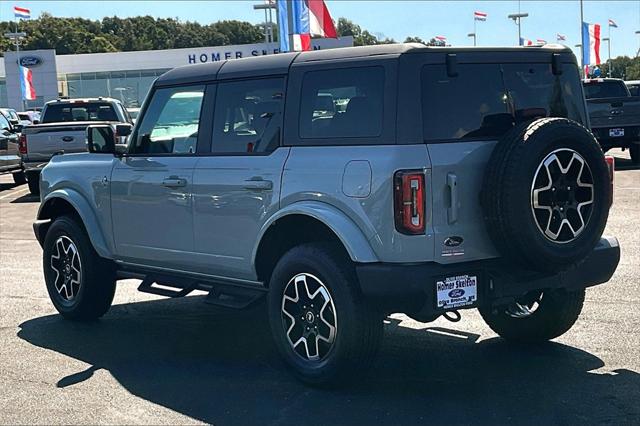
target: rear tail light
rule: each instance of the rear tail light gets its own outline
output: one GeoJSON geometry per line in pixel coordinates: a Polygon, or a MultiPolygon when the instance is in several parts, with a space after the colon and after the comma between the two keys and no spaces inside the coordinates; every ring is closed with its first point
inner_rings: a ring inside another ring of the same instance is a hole
{"type": "Polygon", "coordinates": [[[394,211],[395,225],[398,232],[410,235],[423,234],[425,231],[425,176],[423,172],[419,171],[397,171],[394,176],[394,211]]]}
{"type": "Polygon", "coordinates": [[[25,155],[28,153],[27,143],[27,139],[26,135],[22,134],[21,134],[19,138],[19,142],[18,146],[19,152],[20,154],[25,155]]]}
{"type": "Polygon", "coordinates": [[[610,180],[610,204],[613,204],[614,194],[614,190],[615,168],[615,158],[612,156],[605,156],[605,158],[609,172],[610,180]]]}

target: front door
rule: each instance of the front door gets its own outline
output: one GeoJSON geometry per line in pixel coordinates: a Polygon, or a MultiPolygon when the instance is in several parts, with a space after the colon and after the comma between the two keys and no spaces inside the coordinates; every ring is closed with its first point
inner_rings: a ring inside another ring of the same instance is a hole
{"type": "Polygon", "coordinates": [[[192,198],[194,166],[197,160],[196,154],[200,114],[205,92],[204,86],[161,88],[155,90],[138,127],[132,136],[130,152],[118,161],[112,172],[112,209],[114,241],[118,258],[131,263],[174,269],[185,269],[194,250],[192,198]]]}
{"type": "Polygon", "coordinates": [[[254,280],[251,264],[251,258],[261,227],[278,210],[282,172],[290,148],[279,147],[284,99],[284,77],[248,80],[217,83],[211,155],[201,156],[194,174],[194,231],[195,259],[201,272],[254,280]]]}

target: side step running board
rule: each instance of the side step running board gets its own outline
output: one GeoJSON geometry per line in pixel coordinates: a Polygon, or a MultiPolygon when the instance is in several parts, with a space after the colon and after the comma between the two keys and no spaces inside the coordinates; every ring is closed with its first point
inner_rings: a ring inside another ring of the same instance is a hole
{"type": "Polygon", "coordinates": [[[195,290],[209,292],[205,299],[205,303],[235,309],[242,309],[248,307],[266,294],[267,289],[262,287],[249,288],[250,287],[199,279],[165,275],[151,274],[145,276],[138,288],[139,291],[173,298],[183,297],[195,290]]]}

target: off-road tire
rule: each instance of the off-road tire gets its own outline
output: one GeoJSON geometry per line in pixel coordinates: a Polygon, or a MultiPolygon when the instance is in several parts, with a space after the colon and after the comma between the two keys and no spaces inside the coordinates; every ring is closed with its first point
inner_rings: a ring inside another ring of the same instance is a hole
{"type": "Polygon", "coordinates": [[[602,150],[593,135],[579,123],[563,118],[546,118],[519,125],[505,135],[496,145],[485,172],[481,201],[485,223],[489,234],[495,246],[503,257],[513,261],[528,269],[548,271],[557,271],[567,269],[579,263],[592,251],[601,237],[607,221],[610,204],[610,177],[602,150]],[[536,222],[532,206],[534,178],[546,157],[559,150],[572,151],[578,153],[589,167],[593,180],[593,204],[583,229],[573,241],[558,243],[547,238],[536,222]]]}
{"type": "Polygon", "coordinates": [[[637,144],[631,144],[629,148],[630,155],[632,163],[635,165],[640,165],[640,143],[635,143],[637,144]]]}
{"type": "Polygon", "coordinates": [[[367,370],[376,355],[383,332],[383,317],[380,311],[364,300],[360,292],[354,268],[347,256],[332,244],[314,243],[297,246],[291,249],[279,260],[273,272],[269,283],[268,310],[271,329],[278,350],[288,366],[298,378],[309,384],[317,386],[333,386],[358,376],[367,370]],[[302,273],[311,274],[319,279],[329,291],[335,305],[337,321],[335,340],[326,357],[318,360],[305,359],[295,352],[288,340],[285,319],[282,313],[284,292],[287,285],[292,279],[302,273]]]}
{"type": "Polygon", "coordinates": [[[580,315],[585,298],[585,289],[570,291],[563,289],[556,289],[543,292],[539,307],[529,316],[522,318],[515,318],[507,312],[508,307],[504,306],[496,308],[481,308],[480,312],[485,322],[492,330],[503,338],[511,341],[528,342],[538,342],[550,340],[560,336],[569,330],[574,324],[580,315]]]}
{"type": "Polygon", "coordinates": [[[54,220],[46,235],[43,247],[43,268],[47,289],[51,300],[57,310],[63,317],[73,320],[93,320],[99,318],[107,312],[113,300],[116,282],[115,269],[111,261],[101,258],[94,249],[82,224],[74,216],[62,216],[54,220]],[[56,271],[52,265],[52,257],[61,254],[56,245],[61,237],[65,241],[70,240],[74,245],[80,260],[80,284],[75,297],[71,300],[66,300],[57,289],[56,282],[60,285],[60,281],[56,281],[57,275],[56,271]]]}
{"type": "Polygon", "coordinates": [[[31,172],[26,174],[29,191],[33,195],[40,195],[40,173],[36,172],[31,172]]]}
{"type": "Polygon", "coordinates": [[[27,183],[25,172],[21,170],[22,171],[14,172],[12,176],[14,183],[17,185],[21,185],[27,183]]]}

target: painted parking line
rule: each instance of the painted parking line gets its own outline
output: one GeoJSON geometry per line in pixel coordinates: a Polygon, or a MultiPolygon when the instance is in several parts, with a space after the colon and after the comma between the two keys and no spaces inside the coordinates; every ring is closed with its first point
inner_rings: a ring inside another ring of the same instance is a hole
{"type": "Polygon", "coordinates": [[[21,189],[12,191],[7,194],[0,196],[0,200],[8,198],[12,196],[24,193],[29,191],[29,188],[23,188],[21,189]]]}

